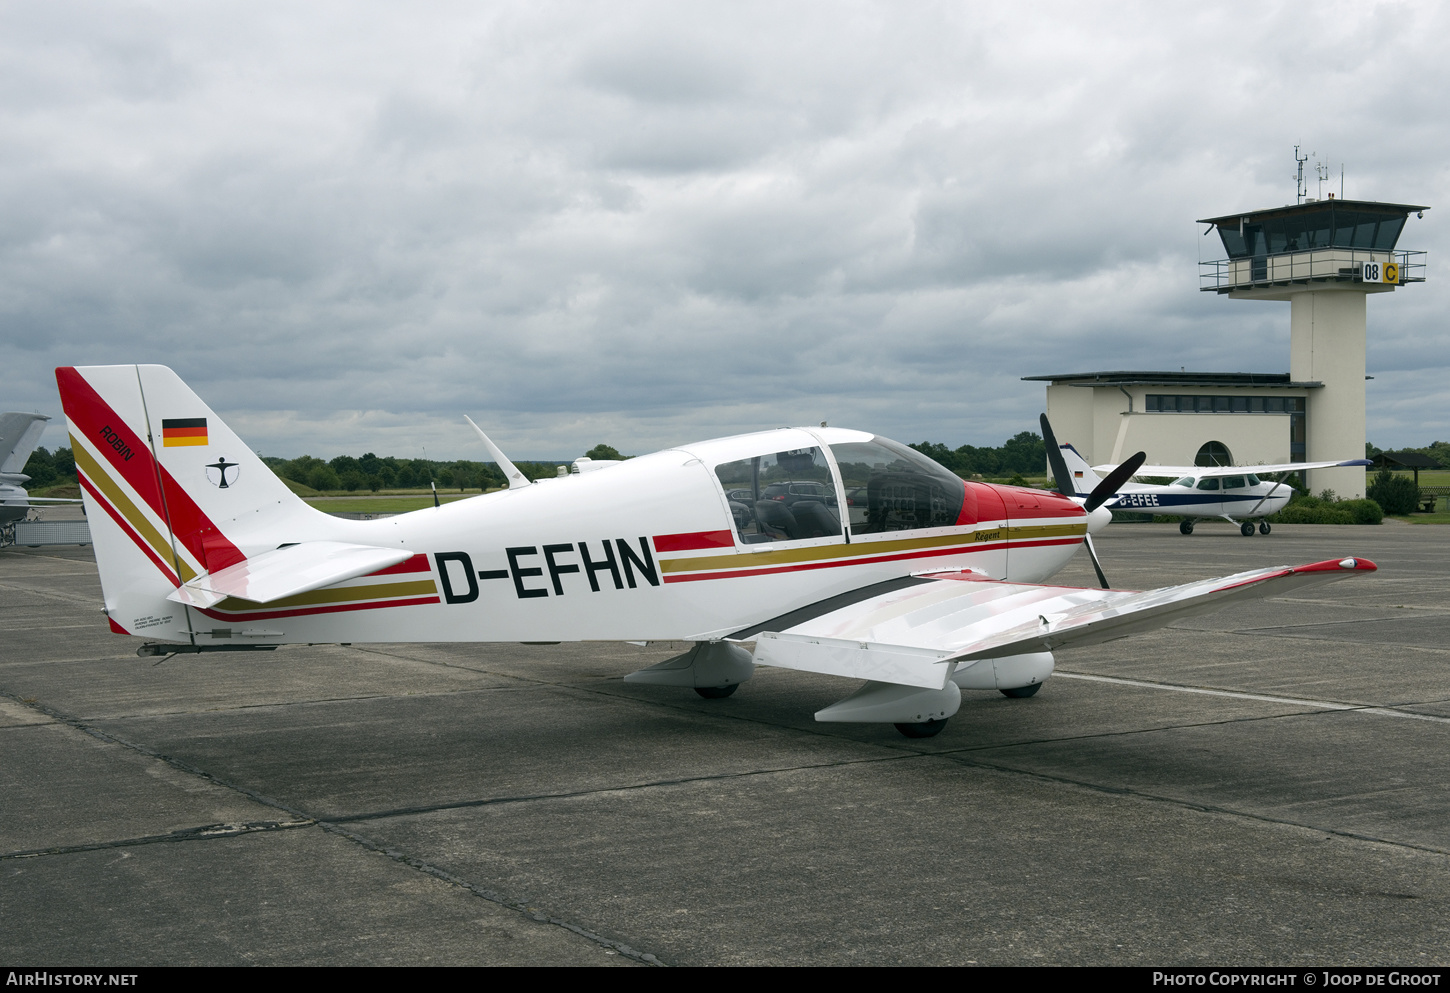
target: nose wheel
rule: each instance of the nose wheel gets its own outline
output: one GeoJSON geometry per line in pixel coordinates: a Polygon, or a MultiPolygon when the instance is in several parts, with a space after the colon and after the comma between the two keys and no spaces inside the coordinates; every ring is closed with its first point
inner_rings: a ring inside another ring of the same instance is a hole
{"type": "Polygon", "coordinates": [[[1194,526],[1192,520],[1186,519],[1180,522],[1179,527],[1180,533],[1184,535],[1192,535],[1194,526]]]}
{"type": "Polygon", "coordinates": [[[1261,521],[1258,526],[1259,533],[1262,535],[1268,535],[1271,531],[1271,525],[1266,521],[1261,521]]]}

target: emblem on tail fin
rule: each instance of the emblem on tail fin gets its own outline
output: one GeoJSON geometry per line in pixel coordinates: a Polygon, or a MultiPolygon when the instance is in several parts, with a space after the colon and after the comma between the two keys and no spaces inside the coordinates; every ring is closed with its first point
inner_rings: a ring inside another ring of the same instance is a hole
{"type": "Polygon", "coordinates": [[[206,465],[206,476],[209,482],[223,489],[228,488],[236,482],[239,477],[239,463],[229,463],[225,456],[221,456],[218,462],[206,465]]]}

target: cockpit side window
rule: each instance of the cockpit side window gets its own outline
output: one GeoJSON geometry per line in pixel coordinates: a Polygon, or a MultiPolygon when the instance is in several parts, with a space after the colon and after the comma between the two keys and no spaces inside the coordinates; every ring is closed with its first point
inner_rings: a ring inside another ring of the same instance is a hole
{"type": "Polygon", "coordinates": [[[831,449],[839,468],[845,492],[851,535],[857,535],[955,525],[961,512],[965,492],[963,480],[924,455],[896,442],[878,436],[868,442],[832,445],[831,449]]]}
{"type": "Polygon", "coordinates": [[[1200,480],[1197,486],[1198,490],[1212,491],[1220,490],[1220,481],[1218,477],[1207,477],[1200,480]]]}
{"type": "Polygon", "coordinates": [[[746,544],[799,540],[840,535],[842,531],[834,483],[823,451],[817,447],[772,453],[717,465],[715,471],[727,497],[740,541],[746,544]]]}
{"type": "Polygon", "coordinates": [[[1245,477],[1241,476],[1232,476],[1223,478],[1223,489],[1232,489],[1243,488],[1246,486],[1245,477]]]}

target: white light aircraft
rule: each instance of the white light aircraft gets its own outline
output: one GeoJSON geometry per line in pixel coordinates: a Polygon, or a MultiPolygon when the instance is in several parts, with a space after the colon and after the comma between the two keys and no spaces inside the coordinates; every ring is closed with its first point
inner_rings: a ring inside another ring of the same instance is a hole
{"type": "MultiPolygon", "coordinates": [[[[1292,497],[1292,489],[1282,478],[1289,473],[1318,468],[1368,466],[1370,459],[1226,467],[1178,466],[1142,464],[1133,475],[1174,479],[1170,484],[1126,482],[1103,505],[1109,509],[1183,516],[1179,531],[1186,536],[1193,532],[1195,520],[1218,517],[1239,527],[1245,537],[1254,535],[1253,519],[1259,519],[1258,532],[1268,536],[1272,527],[1264,518],[1284,508],[1292,497]],[[1279,474],[1277,481],[1261,478],[1270,474],[1279,474]]],[[[1102,482],[1102,477],[1119,467],[1112,465],[1090,466],[1069,443],[1059,447],[1069,471],[1069,491],[1084,497],[1102,482]]]]}
{"type": "Polygon", "coordinates": [[[49,417],[38,413],[18,412],[0,412],[0,525],[8,525],[26,519],[34,504],[43,503],[76,503],[81,501],[71,498],[30,497],[23,485],[32,478],[23,472],[30,455],[37,446],[49,417]]]}
{"type": "Polygon", "coordinates": [[[1353,558],[1265,569],[1146,592],[1042,586],[1112,515],[1100,505],[1132,471],[1130,464],[1085,498],[963,480],[913,450],[870,433],[836,428],[782,429],[684,445],[626,461],[599,465],[580,459],[568,476],[529,483],[484,434],[477,432],[509,481],[509,489],[385,519],[353,522],[317,512],[298,499],[169,368],[127,365],[56,370],[91,526],[111,631],[152,640],[140,654],[258,649],[293,643],[427,642],[694,641],[690,652],[624,678],[727,697],[760,663],[866,681],[815,717],[821,721],[891,722],[911,738],[935,734],[959,707],[963,688],[1030,697],[1052,673],[1056,648],[1107,641],[1217,608],[1226,602],[1373,571],[1373,563],[1353,558]]]}

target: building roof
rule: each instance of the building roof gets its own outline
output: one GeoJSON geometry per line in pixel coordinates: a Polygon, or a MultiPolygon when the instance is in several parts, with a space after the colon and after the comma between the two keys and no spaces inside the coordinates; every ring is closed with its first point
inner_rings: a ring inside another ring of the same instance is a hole
{"type": "Polygon", "coordinates": [[[1433,458],[1417,452],[1383,452],[1373,458],[1372,462],[1374,468],[1415,468],[1438,469],[1442,468],[1441,464],[1433,458]]]}
{"type": "Polygon", "coordinates": [[[1241,211],[1219,217],[1198,219],[1197,223],[1213,224],[1217,226],[1238,226],[1241,219],[1251,223],[1269,218],[1318,211],[1330,207],[1340,207],[1374,213],[1405,214],[1432,209],[1428,206],[1366,201],[1342,200],[1332,197],[1322,200],[1311,200],[1304,203],[1292,204],[1249,211],[1241,211]]]}
{"type": "Polygon", "coordinates": [[[1043,381],[1083,387],[1140,385],[1165,386],[1290,388],[1311,389],[1323,387],[1322,382],[1314,381],[1295,382],[1288,373],[1171,372],[1163,371],[1104,371],[1100,372],[1070,373],[1022,377],[1024,381],[1043,381]]]}

